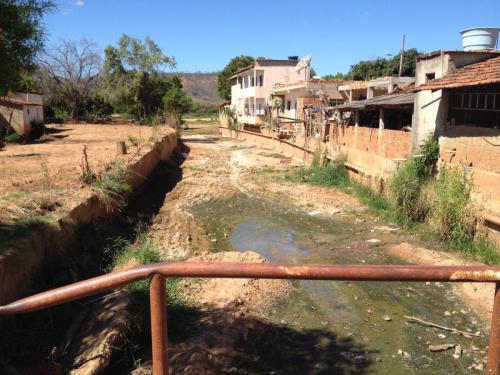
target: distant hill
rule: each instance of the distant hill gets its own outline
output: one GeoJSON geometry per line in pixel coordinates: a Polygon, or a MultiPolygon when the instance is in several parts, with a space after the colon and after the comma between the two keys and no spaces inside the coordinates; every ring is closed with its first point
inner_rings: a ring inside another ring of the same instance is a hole
{"type": "Polygon", "coordinates": [[[218,73],[214,72],[215,73],[172,73],[178,75],[181,77],[185,92],[195,100],[200,102],[216,104],[222,102],[222,99],[218,96],[217,89],[217,77],[218,73]]]}

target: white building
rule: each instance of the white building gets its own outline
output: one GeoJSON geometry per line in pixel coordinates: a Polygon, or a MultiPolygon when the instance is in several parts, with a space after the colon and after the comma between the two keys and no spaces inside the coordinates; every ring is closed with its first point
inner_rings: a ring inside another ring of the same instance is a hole
{"type": "Polygon", "coordinates": [[[285,85],[307,80],[309,73],[309,68],[298,70],[296,65],[300,62],[296,59],[283,60],[265,59],[255,59],[255,64],[237,72],[234,76],[230,77],[231,85],[231,107],[234,111],[238,122],[245,124],[260,125],[265,123],[265,108],[271,92],[276,84],[281,84],[285,85]]]}
{"type": "Polygon", "coordinates": [[[25,135],[31,133],[31,125],[34,123],[43,123],[44,119],[43,114],[43,102],[42,95],[37,93],[28,93],[14,93],[13,96],[4,96],[0,97],[0,122],[10,127],[20,135],[25,135]]]}

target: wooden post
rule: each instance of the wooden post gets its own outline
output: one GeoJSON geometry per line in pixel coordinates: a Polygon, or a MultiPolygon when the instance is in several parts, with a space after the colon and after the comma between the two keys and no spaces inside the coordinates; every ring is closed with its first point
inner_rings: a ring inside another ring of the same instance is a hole
{"type": "Polygon", "coordinates": [[[127,153],[127,150],[126,145],[124,141],[120,141],[116,143],[116,149],[117,155],[123,155],[127,153]]]}
{"type": "Polygon", "coordinates": [[[382,108],[380,108],[379,113],[379,120],[378,139],[377,146],[378,152],[381,152],[383,144],[382,140],[383,136],[383,132],[385,125],[385,117],[384,109],[382,108]]]}

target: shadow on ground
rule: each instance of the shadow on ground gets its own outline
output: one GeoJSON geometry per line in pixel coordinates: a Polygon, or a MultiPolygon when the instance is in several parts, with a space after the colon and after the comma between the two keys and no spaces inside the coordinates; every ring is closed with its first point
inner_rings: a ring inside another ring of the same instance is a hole
{"type": "MultiPolygon", "coordinates": [[[[234,310],[219,309],[207,311],[193,309],[175,310],[170,309],[168,323],[170,345],[169,350],[170,373],[195,374],[327,374],[348,375],[368,373],[375,353],[348,337],[340,337],[331,331],[320,329],[302,329],[279,324],[252,315],[240,316],[241,312],[234,310]]],[[[144,364],[131,373],[135,375],[151,374],[150,355],[149,345],[144,351],[140,363],[144,364]]],[[[111,373],[117,369],[110,368],[111,373]]]]}

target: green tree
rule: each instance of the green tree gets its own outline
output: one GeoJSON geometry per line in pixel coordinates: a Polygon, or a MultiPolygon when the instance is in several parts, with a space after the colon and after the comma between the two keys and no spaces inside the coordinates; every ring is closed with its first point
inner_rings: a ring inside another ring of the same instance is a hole
{"type": "Polygon", "coordinates": [[[44,43],[44,28],[42,22],[42,16],[54,8],[54,2],[51,0],[0,0],[0,95],[6,94],[9,89],[13,90],[18,89],[23,80],[23,76],[31,72],[35,69],[35,60],[39,52],[43,49],[44,43]]]}
{"type": "Polygon", "coordinates": [[[102,88],[104,96],[112,103],[115,108],[133,115],[139,120],[143,119],[161,110],[164,95],[171,86],[171,81],[162,75],[162,71],[166,68],[174,68],[176,64],[175,59],[164,54],[162,50],[154,41],[147,37],[143,41],[123,34],[119,40],[117,47],[109,46],[105,48],[105,60],[102,72],[102,88]]]}
{"type": "Polygon", "coordinates": [[[347,79],[347,75],[344,74],[340,72],[339,72],[334,75],[330,74],[329,74],[322,77],[324,80],[331,81],[336,81],[345,80],[347,79]]]}
{"type": "Polygon", "coordinates": [[[124,34],[119,38],[117,55],[121,62],[122,66],[129,70],[140,72],[149,72],[147,73],[157,72],[167,67],[175,68],[176,64],[175,58],[163,54],[163,51],[151,38],[147,37],[142,41],[124,34]]]}
{"type": "MultiPolygon", "coordinates": [[[[351,66],[348,75],[349,78],[355,80],[368,80],[384,76],[396,75],[399,73],[400,55],[399,54],[390,59],[379,58],[372,60],[361,61],[358,63],[351,66]]],[[[402,76],[415,76],[416,60],[420,54],[415,48],[405,51],[403,59],[402,72],[402,76]]]]}
{"type": "Polygon", "coordinates": [[[171,87],[167,91],[163,98],[164,108],[166,113],[172,117],[177,125],[182,124],[182,115],[190,110],[192,105],[192,101],[190,97],[185,94],[180,78],[178,76],[174,76],[171,81],[171,87]]]}
{"type": "Polygon", "coordinates": [[[233,58],[230,61],[218,75],[217,89],[220,97],[226,100],[230,100],[231,96],[231,87],[230,82],[227,80],[236,73],[240,69],[245,68],[254,64],[255,62],[254,58],[250,56],[241,55],[233,58]]]}

